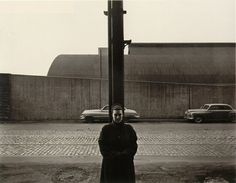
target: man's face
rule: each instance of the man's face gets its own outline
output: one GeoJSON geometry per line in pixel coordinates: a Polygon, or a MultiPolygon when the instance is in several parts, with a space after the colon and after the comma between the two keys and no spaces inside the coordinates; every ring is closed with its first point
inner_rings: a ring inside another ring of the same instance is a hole
{"type": "Polygon", "coordinates": [[[123,120],[123,114],[122,110],[113,110],[112,116],[113,118],[113,122],[118,124],[122,122],[123,120]]]}

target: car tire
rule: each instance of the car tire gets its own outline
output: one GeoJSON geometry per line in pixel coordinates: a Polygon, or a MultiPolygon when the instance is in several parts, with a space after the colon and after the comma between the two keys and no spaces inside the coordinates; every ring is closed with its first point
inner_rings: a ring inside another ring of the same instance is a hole
{"type": "Polygon", "coordinates": [[[85,118],[85,121],[88,123],[92,123],[94,121],[93,117],[89,116],[85,118]]]}
{"type": "Polygon", "coordinates": [[[235,122],[235,117],[233,116],[232,115],[229,119],[230,122],[235,122]]]}
{"type": "Polygon", "coordinates": [[[203,117],[199,116],[195,116],[197,117],[194,117],[194,122],[197,123],[202,123],[203,121],[203,117]]]}

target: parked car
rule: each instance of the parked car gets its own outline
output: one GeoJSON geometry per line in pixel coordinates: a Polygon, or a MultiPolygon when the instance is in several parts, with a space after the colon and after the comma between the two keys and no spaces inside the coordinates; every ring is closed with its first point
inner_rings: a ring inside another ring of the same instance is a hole
{"type": "Polygon", "coordinates": [[[224,121],[222,120],[230,121],[234,121],[235,119],[236,114],[236,110],[231,107],[230,105],[226,104],[205,104],[199,109],[190,109],[185,112],[184,118],[188,120],[193,121],[197,123],[200,123],[206,121],[219,120],[224,121]]]}
{"type": "MultiPolygon", "coordinates": [[[[100,109],[84,110],[79,118],[83,121],[88,122],[101,121],[108,122],[109,120],[109,107],[110,106],[106,105],[100,109]]],[[[138,119],[140,117],[136,111],[131,109],[124,108],[124,120],[127,121],[134,119],[138,119]]]]}

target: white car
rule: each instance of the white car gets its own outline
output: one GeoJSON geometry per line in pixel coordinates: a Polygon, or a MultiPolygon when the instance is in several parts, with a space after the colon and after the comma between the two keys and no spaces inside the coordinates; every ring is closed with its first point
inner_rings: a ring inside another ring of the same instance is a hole
{"type": "MultiPolygon", "coordinates": [[[[108,122],[109,120],[109,107],[110,106],[106,105],[100,109],[96,109],[86,110],[83,111],[80,117],[81,120],[87,122],[95,122],[93,121],[108,122]]],[[[134,119],[138,119],[140,117],[136,111],[131,109],[124,108],[124,119],[125,121],[129,121],[134,119]]]]}

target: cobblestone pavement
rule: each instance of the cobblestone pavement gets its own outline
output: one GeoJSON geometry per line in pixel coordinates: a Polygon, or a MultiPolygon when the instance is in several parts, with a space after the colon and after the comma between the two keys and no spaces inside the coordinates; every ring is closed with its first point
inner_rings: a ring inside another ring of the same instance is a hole
{"type": "MultiPolygon", "coordinates": [[[[182,124],[166,124],[153,124],[149,125],[143,124],[132,124],[138,133],[138,143],[139,145],[137,155],[166,156],[205,157],[236,157],[236,141],[235,124],[226,124],[223,129],[218,123],[217,125],[211,124],[200,126],[200,124],[182,124]]],[[[101,128],[102,124],[90,124],[92,127],[87,124],[72,124],[70,128],[59,127],[55,124],[48,127],[50,128],[43,129],[36,125],[31,129],[25,129],[21,124],[21,128],[17,128],[17,124],[11,126],[6,128],[2,123],[0,126],[0,157],[29,156],[82,156],[100,156],[97,140],[98,140],[99,132],[101,128]]]]}

